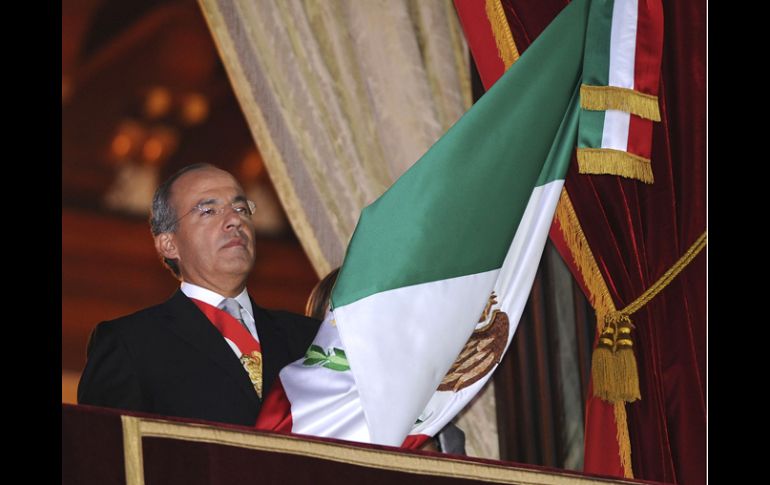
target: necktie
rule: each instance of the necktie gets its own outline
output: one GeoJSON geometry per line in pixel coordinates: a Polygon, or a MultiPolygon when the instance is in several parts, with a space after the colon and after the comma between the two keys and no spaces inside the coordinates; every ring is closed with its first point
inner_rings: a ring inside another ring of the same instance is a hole
{"type": "MultiPolygon", "coordinates": [[[[246,348],[241,348],[242,352],[240,360],[246,370],[259,398],[262,399],[262,360],[261,347],[257,340],[255,341],[256,347],[250,352],[246,348]]],[[[249,337],[253,337],[242,317],[241,311],[242,307],[234,298],[226,298],[217,307],[225,311],[242,324],[248,333],[249,337]]]]}
{"type": "Polygon", "coordinates": [[[224,310],[234,318],[240,322],[246,329],[250,333],[249,329],[242,317],[241,310],[241,305],[233,298],[227,298],[221,302],[218,307],[219,308],[224,310]]]}

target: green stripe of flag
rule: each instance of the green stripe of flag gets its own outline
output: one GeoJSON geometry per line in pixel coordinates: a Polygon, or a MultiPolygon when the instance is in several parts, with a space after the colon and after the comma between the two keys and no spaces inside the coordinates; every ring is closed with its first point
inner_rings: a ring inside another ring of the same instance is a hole
{"type": "Polygon", "coordinates": [[[602,143],[603,131],[604,127],[605,111],[592,111],[581,109],[580,114],[580,128],[578,136],[578,148],[602,148],[602,143]]]}
{"type": "Polygon", "coordinates": [[[583,82],[588,85],[595,86],[607,86],[609,82],[610,43],[614,0],[597,0],[591,2],[588,26],[586,31],[585,48],[585,61],[583,71],[583,82]]]}
{"type": "Polygon", "coordinates": [[[340,307],[376,293],[406,286],[483,272],[500,267],[535,185],[564,177],[568,156],[559,170],[542,170],[574,91],[580,81],[588,2],[572,2],[536,40],[514,66],[411,168],[382,196],[362,212],[332,296],[333,307],[340,307]]]}
{"type": "Polygon", "coordinates": [[[579,122],[579,113],[583,111],[579,107],[579,85],[576,85],[570,103],[568,110],[564,117],[538,179],[535,185],[539,187],[558,179],[564,179],[576,145],[579,122]]]}

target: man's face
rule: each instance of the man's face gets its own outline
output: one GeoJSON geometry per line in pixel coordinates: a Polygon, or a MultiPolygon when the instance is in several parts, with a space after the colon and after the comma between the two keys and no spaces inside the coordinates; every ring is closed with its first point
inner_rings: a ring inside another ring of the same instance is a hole
{"type": "Polygon", "coordinates": [[[235,202],[246,202],[244,191],[235,179],[225,171],[209,168],[190,172],[177,179],[172,186],[170,201],[179,219],[176,232],[170,234],[172,245],[183,280],[222,293],[225,288],[229,288],[232,282],[241,279],[241,284],[245,284],[246,279],[255,262],[254,236],[255,232],[252,217],[237,214],[230,205],[235,202]],[[198,206],[215,209],[226,209],[221,213],[203,213],[193,208],[198,206]]]}

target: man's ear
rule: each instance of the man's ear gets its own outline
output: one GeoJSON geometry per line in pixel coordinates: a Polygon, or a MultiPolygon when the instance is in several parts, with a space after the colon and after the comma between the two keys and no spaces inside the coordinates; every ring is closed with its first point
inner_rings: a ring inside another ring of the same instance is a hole
{"type": "Polygon", "coordinates": [[[161,233],[154,237],[154,239],[156,250],[162,257],[174,260],[180,259],[175,242],[174,233],[161,233]]]}

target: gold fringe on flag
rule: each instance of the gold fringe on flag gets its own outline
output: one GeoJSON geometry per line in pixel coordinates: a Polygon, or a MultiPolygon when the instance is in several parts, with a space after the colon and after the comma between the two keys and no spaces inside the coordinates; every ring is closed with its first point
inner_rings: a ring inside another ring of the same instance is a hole
{"type": "Polygon", "coordinates": [[[579,173],[586,174],[601,174],[616,175],[637,180],[651,185],[654,181],[650,160],[646,158],[624,151],[605,148],[577,148],[577,156],[579,173]]]}
{"type": "Polygon", "coordinates": [[[501,0],[486,0],[485,5],[486,14],[490,23],[497,47],[499,57],[503,61],[506,71],[519,57],[519,53],[516,46],[502,5],[501,0]]]}
{"type": "Polygon", "coordinates": [[[630,439],[628,430],[626,409],[624,403],[618,402],[613,405],[616,424],[616,439],[619,445],[619,452],[621,464],[623,469],[625,478],[634,478],[631,460],[631,456],[630,439]]]}
{"type": "Polygon", "coordinates": [[[661,121],[658,100],[657,96],[647,94],[631,89],[612,86],[595,86],[582,84],[580,90],[580,98],[581,108],[594,111],[617,110],[633,114],[652,121],[661,121]]]}

